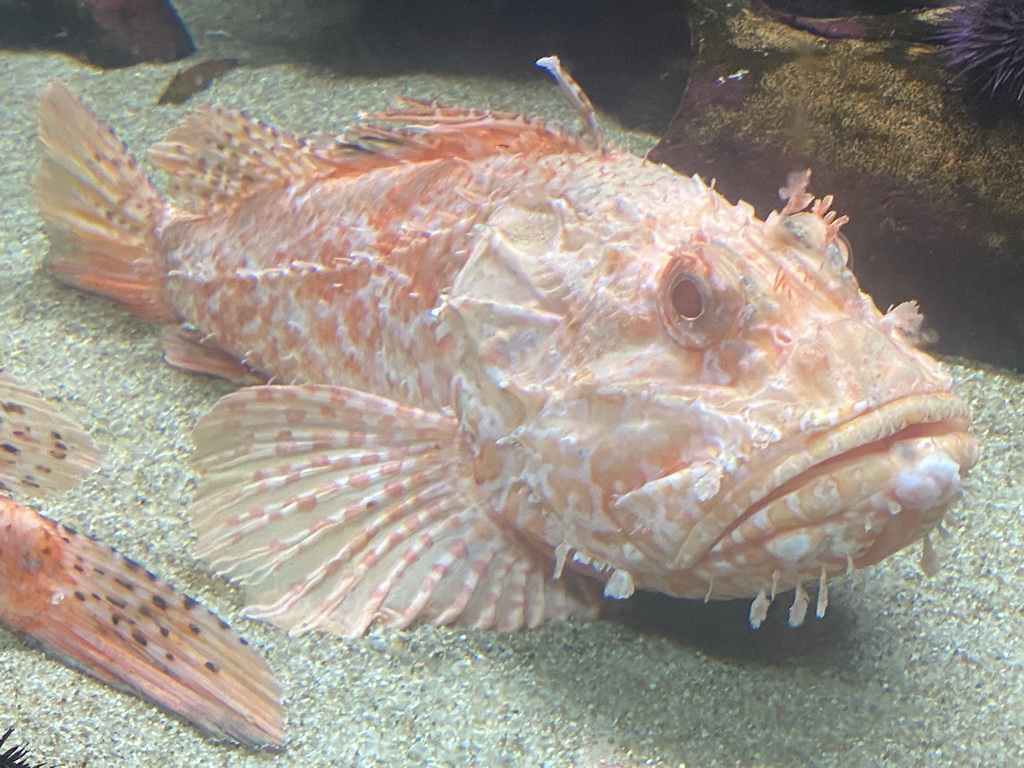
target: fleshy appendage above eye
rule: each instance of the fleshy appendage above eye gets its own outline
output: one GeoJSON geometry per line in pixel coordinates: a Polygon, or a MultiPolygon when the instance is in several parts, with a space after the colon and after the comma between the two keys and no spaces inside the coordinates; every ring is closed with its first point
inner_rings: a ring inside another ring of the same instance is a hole
{"type": "Polygon", "coordinates": [[[746,299],[738,273],[732,263],[740,258],[729,249],[717,244],[706,244],[691,250],[677,251],[662,272],[659,299],[662,318],[669,333],[677,342],[689,348],[703,348],[713,345],[728,335],[735,327],[746,299]]]}
{"type": "Polygon", "coordinates": [[[812,253],[824,252],[826,264],[836,271],[852,267],[852,251],[849,241],[830,220],[823,219],[820,215],[810,212],[799,212],[780,218],[774,232],[786,245],[800,247],[812,253]]]}
{"type": "Polygon", "coordinates": [[[853,268],[853,252],[852,247],[847,237],[841,232],[837,232],[835,238],[827,247],[828,254],[833,255],[834,260],[846,268],[852,270],[853,268]]]}
{"type": "Polygon", "coordinates": [[[819,251],[824,249],[829,239],[829,233],[827,225],[822,218],[810,212],[805,212],[792,213],[779,219],[779,235],[791,245],[802,246],[813,251],[819,251]]]}

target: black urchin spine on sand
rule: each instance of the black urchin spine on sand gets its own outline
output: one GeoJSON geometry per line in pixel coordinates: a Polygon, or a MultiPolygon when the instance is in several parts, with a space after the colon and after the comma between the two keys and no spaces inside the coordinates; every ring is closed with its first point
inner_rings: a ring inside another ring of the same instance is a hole
{"type": "MultiPolygon", "coordinates": [[[[0,752],[0,768],[47,768],[46,763],[38,763],[32,766],[27,762],[28,756],[26,747],[17,745],[13,745],[5,751],[0,752]]],[[[2,749],[7,740],[13,732],[13,728],[8,728],[4,734],[0,738],[0,749],[2,749]]]]}

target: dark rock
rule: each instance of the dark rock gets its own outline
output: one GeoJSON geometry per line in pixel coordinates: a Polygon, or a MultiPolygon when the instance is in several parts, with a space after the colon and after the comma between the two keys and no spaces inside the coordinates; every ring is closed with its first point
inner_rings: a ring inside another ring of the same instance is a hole
{"type": "Polygon", "coordinates": [[[144,61],[162,62],[180,59],[194,52],[194,46],[182,21],[167,0],[0,0],[0,45],[7,47],[42,47],[62,50],[80,57],[97,66],[110,67],[126,66],[144,61]]]}
{"type": "Polygon", "coordinates": [[[727,198],[748,200],[762,216],[781,205],[776,193],[790,171],[812,167],[812,192],[835,195],[834,208],[852,219],[843,229],[853,248],[853,267],[863,287],[881,308],[917,298],[931,327],[939,333],[938,350],[1019,368],[1024,367],[1024,144],[1024,121],[1008,116],[983,122],[948,82],[935,46],[898,39],[875,41],[819,38],[725,0],[701,0],[690,15],[699,50],[680,109],[650,159],[712,179],[727,198]]]}

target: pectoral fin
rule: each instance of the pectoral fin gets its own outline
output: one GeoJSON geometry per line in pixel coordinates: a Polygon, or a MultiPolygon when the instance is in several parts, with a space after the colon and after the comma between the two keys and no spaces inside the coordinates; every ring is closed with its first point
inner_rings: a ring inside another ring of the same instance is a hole
{"type": "Polygon", "coordinates": [[[197,553],[219,571],[244,585],[249,602],[246,613],[297,633],[315,629],[355,637],[375,621],[389,627],[404,627],[417,620],[511,630],[552,619],[595,614],[594,592],[578,578],[551,580],[552,559],[535,550],[488,510],[478,495],[467,453],[461,445],[457,421],[447,414],[426,411],[353,390],[327,386],[251,387],[223,398],[197,425],[195,466],[202,478],[192,520],[198,535],[197,553]]]}

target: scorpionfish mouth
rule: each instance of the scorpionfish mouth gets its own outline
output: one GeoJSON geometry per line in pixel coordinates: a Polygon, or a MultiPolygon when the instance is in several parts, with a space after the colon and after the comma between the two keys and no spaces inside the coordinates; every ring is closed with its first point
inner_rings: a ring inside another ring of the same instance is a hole
{"type": "MultiPolygon", "coordinates": [[[[807,601],[801,585],[818,579],[824,593],[828,577],[873,564],[926,535],[942,520],[950,505],[960,497],[961,477],[977,461],[977,442],[966,432],[970,419],[967,404],[951,393],[933,393],[904,397],[865,413],[811,439],[804,448],[731,489],[724,500],[729,508],[744,510],[714,531],[691,532],[676,563],[689,562],[688,576],[709,587],[708,595],[717,598],[756,596],[750,621],[757,626],[775,591],[797,587],[796,624],[801,622],[807,601]]],[[[935,555],[926,541],[922,567],[929,572],[935,555]]],[[[819,593],[819,614],[825,610],[819,593]]]]}

